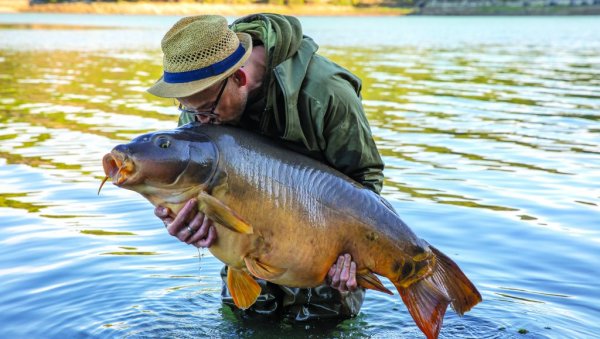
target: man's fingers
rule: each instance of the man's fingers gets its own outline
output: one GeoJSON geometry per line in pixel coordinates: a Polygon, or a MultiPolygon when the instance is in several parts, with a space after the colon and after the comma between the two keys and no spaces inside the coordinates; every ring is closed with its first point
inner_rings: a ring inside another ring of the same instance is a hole
{"type": "Polygon", "coordinates": [[[335,264],[333,264],[328,272],[328,277],[329,281],[331,281],[335,273],[337,265],[335,264]]]}
{"type": "Polygon", "coordinates": [[[170,209],[165,207],[159,206],[158,206],[154,209],[154,213],[164,224],[166,228],[171,222],[172,224],[173,219],[170,215],[171,213],[170,209]]]}
{"type": "Polygon", "coordinates": [[[208,234],[206,238],[202,239],[194,244],[196,247],[200,247],[204,248],[209,247],[214,243],[217,238],[217,235],[215,227],[211,225],[208,229],[208,234]]]}
{"type": "Polygon", "coordinates": [[[338,259],[337,263],[334,265],[336,266],[333,275],[331,282],[331,286],[337,289],[339,288],[340,282],[340,276],[344,263],[344,256],[340,256],[338,259]]]}
{"type": "Polygon", "coordinates": [[[345,254],[347,255],[344,255],[344,263],[340,276],[340,280],[342,284],[343,285],[347,284],[346,283],[349,279],[350,270],[351,262],[351,258],[349,254],[345,254]]]}
{"type": "Polygon", "coordinates": [[[350,270],[351,262],[351,258],[349,254],[346,254],[342,257],[344,258],[343,265],[342,269],[339,276],[339,285],[337,286],[338,290],[342,292],[346,292],[348,290],[347,287],[347,283],[349,279],[350,270]]]}
{"type": "Polygon", "coordinates": [[[195,232],[186,242],[190,244],[194,243],[206,237],[208,233],[209,228],[212,224],[212,221],[203,214],[203,213],[198,212],[192,221],[189,225],[191,229],[195,231],[195,232]]]}
{"type": "Polygon", "coordinates": [[[181,229],[176,235],[176,236],[180,241],[185,242],[186,242],[186,238],[187,240],[191,235],[186,226],[185,228],[181,229]]]}
{"type": "Polygon", "coordinates": [[[154,210],[154,213],[158,218],[163,219],[169,216],[170,210],[167,208],[161,206],[157,206],[154,210]]]}
{"type": "Polygon", "coordinates": [[[167,229],[170,235],[175,236],[182,240],[179,235],[182,229],[185,229],[187,225],[186,221],[190,219],[192,213],[195,211],[197,203],[196,199],[190,199],[178,213],[174,220],[168,225],[167,229]]]}
{"type": "Polygon", "coordinates": [[[191,198],[178,213],[173,222],[174,223],[179,224],[177,225],[186,223],[186,221],[190,220],[192,215],[191,215],[196,209],[197,204],[197,200],[195,198],[191,198]]]}
{"type": "Polygon", "coordinates": [[[352,261],[350,266],[349,277],[348,281],[346,283],[347,289],[350,291],[355,291],[358,287],[358,285],[356,279],[356,263],[352,261]]]}
{"type": "Polygon", "coordinates": [[[331,287],[341,292],[351,291],[355,291],[358,287],[356,276],[357,266],[350,255],[351,254],[345,254],[340,256],[339,256],[337,261],[329,270],[327,276],[329,282],[331,287]]]}
{"type": "Polygon", "coordinates": [[[214,243],[217,237],[216,230],[212,224],[212,220],[206,217],[203,213],[197,212],[197,199],[193,198],[187,202],[173,219],[171,211],[167,208],[159,206],[155,208],[154,213],[158,217],[164,222],[169,234],[188,244],[193,244],[197,247],[208,247],[214,243]]]}

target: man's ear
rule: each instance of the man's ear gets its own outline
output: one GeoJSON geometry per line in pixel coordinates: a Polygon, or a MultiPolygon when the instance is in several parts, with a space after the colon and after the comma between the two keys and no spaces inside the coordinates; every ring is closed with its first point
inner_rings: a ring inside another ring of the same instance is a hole
{"type": "Polygon", "coordinates": [[[233,75],[234,79],[240,87],[241,86],[245,86],[247,83],[247,75],[246,71],[242,68],[238,68],[233,75]]]}

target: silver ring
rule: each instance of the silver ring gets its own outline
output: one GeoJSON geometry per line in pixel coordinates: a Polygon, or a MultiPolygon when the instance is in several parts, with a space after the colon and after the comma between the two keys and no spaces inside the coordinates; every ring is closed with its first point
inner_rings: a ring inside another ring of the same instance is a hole
{"type": "Polygon", "coordinates": [[[190,236],[194,234],[195,233],[194,229],[193,231],[189,225],[188,224],[187,229],[188,231],[190,236]]]}

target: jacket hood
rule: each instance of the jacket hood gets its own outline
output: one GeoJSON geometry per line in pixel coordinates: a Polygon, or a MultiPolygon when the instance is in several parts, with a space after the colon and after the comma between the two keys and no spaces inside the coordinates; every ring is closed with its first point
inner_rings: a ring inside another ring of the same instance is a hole
{"type": "Polygon", "coordinates": [[[310,38],[303,35],[300,21],[294,17],[275,14],[254,14],[239,19],[232,23],[231,27],[234,31],[247,33],[264,43],[267,60],[267,70],[264,81],[265,85],[263,92],[264,100],[261,104],[264,108],[260,114],[260,127],[262,131],[273,130],[270,125],[275,124],[277,130],[285,130],[283,137],[287,139],[287,135],[300,127],[299,123],[297,109],[298,96],[313,54],[317,51],[318,45],[310,38]]]}

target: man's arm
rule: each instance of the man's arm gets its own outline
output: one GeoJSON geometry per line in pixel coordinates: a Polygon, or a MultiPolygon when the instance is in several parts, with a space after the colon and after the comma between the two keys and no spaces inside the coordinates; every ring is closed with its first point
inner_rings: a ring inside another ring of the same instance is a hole
{"type": "Polygon", "coordinates": [[[382,188],[384,164],[377,149],[360,99],[352,87],[344,79],[336,79],[332,85],[334,94],[330,98],[324,118],[324,126],[323,135],[326,146],[323,151],[326,159],[333,167],[344,173],[374,192],[379,194],[382,188]]]}

